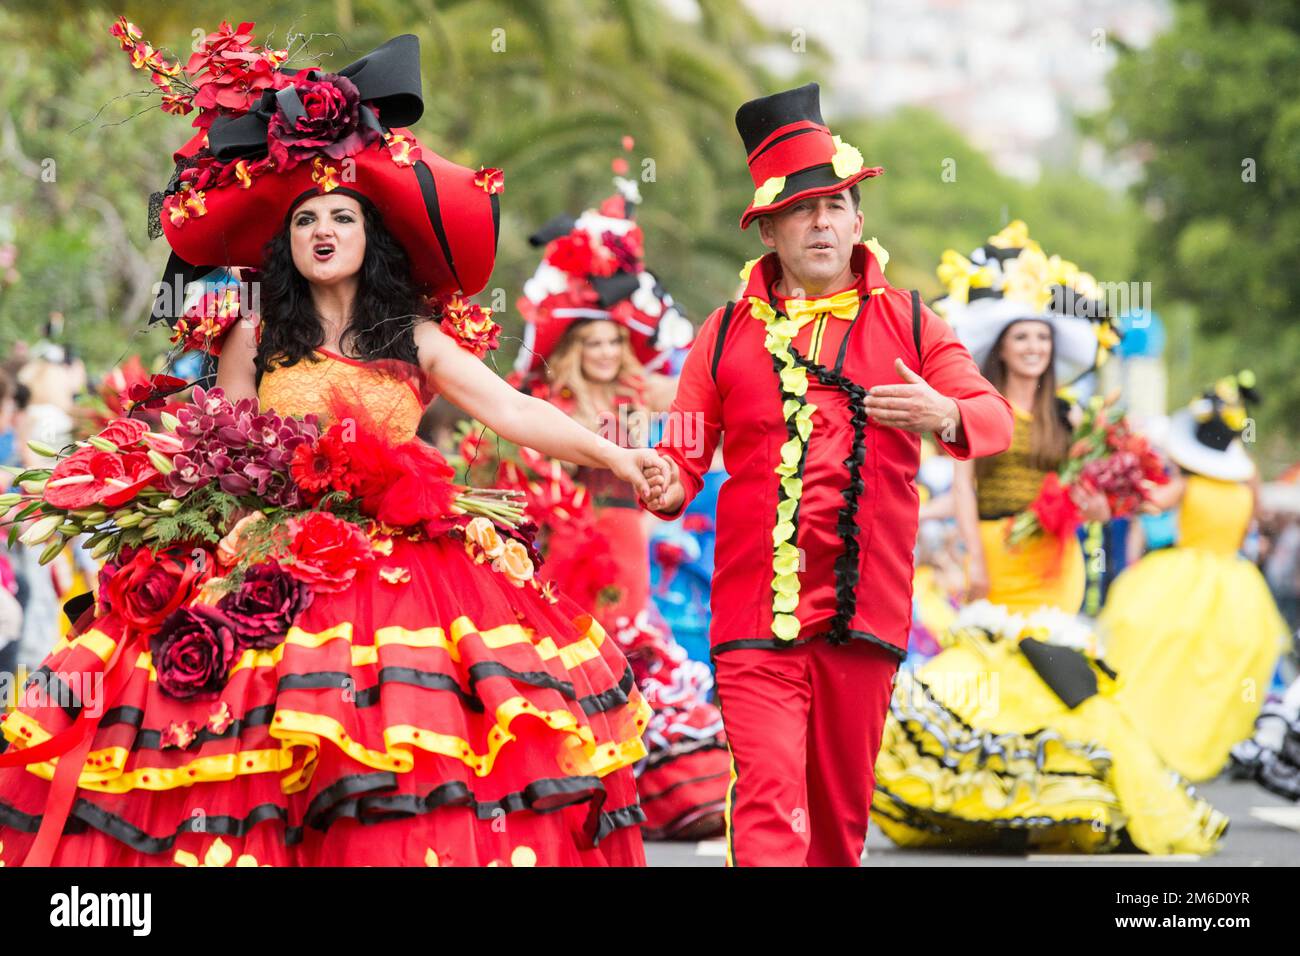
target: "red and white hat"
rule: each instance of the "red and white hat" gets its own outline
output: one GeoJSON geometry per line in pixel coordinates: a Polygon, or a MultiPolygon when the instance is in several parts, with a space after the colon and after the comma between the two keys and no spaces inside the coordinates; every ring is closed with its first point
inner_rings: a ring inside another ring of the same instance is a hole
{"type": "MultiPolygon", "coordinates": [[[[596,319],[613,321],[629,329],[633,351],[650,372],[665,364],[673,351],[691,344],[695,330],[653,273],[643,267],[643,233],[632,217],[640,198],[637,181],[618,176],[614,179],[618,191],[595,209],[587,210],[578,217],[557,216],[530,237],[530,244],[546,249],[540,265],[524,287],[518,306],[525,320],[523,345],[516,358],[515,372],[522,376],[539,371],[573,322],[596,319]]],[[[615,159],[615,169],[625,171],[625,163],[615,159]]]]}

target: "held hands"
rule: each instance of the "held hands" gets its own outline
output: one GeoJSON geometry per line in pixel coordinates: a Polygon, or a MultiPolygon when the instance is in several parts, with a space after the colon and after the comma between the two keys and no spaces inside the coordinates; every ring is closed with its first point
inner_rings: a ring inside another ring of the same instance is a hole
{"type": "Polygon", "coordinates": [[[652,449],[634,448],[632,449],[617,449],[610,459],[608,466],[616,477],[633,485],[641,499],[648,502],[653,494],[648,477],[665,467],[665,459],[652,449]]]}
{"type": "Polygon", "coordinates": [[[684,489],[681,483],[677,465],[671,458],[661,456],[661,465],[652,466],[644,473],[650,485],[651,495],[642,499],[648,509],[658,512],[672,512],[682,505],[685,497],[684,489]]]}
{"type": "Polygon", "coordinates": [[[945,441],[956,442],[961,424],[960,411],[956,402],[935,390],[921,377],[906,366],[901,359],[895,359],[895,369],[905,383],[873,386],[864,400],[864,406],[871,418],[879,424],[921,434],[938,433],[945,441]]]}

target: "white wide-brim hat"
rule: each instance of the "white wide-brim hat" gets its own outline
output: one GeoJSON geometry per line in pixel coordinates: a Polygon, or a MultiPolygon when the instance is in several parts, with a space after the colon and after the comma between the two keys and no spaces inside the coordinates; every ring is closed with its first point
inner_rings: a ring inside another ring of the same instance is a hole
{"type": "Polygon", "coordinates": [[[1069,385],[1097,366],[1101,351],[1099,340],[1093,322],[1086,318],[1051,313],[1045,310],[1036,312],[1031,305],[1013,299],[986,297],[968,303],[946,302],[943,312],[959,339],[981,369],[1005,328],[1017,321],[1041,321],[1052,327],[1054,340],[1053,355],[1057,386],[1069,385]]]}
{"type": "Polygon", "coordinates": [[[1190,409],[1181,409],[1170,416],[1169,430],[1164,442],[1164,447],[1169,458],[1183,469],[1212,479],[1237,482],[1247,481],[1255,475],[1256,469],[1240,438],[1234,438],[1227,448],[1221,451],[1201,442],[1196,435],[1197,423],[1190,409]]]}

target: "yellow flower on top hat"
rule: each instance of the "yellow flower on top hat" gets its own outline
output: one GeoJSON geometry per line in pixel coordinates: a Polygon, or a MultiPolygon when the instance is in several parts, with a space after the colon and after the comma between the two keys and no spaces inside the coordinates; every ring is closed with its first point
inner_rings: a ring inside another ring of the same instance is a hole
{"type": "Polygon", "coordinates": [[[890,258],[889,252],[882,247],[875,236],[870,239],[865,241],[865,245],[877,262],[880,269],[883,273],[890,258]]]}
{"type": "Polygon", "coordinates": [[[835,175],[842,179],[846,179],[862,170],[864,162],[861,152],[851,145],[843,142],[839,136],[833,136],[832,140],[836,149],[831,161],[835,175]]]}
{"type": "Polygon", "coordinates": [[[1239,399],[1237,385],[1235,380],[1230,377],[1225,377],[1216,381],[1214,388],[1215,393],[1220,399],[1226,403],[1236,403],[1239,399]]]}
{"type": "Polygon", "coordinates": [[[1027,224],[1022,220],[1017,219],[1008,224],[998,233],[990,237],[989,244],[998,248],[1024,248],[1030,243],[1027,224]]]}
{"type": "Polygon", "coordinates": [[[770,177],[754,192],[753,207],[763,207],[771,204],[784,188],[786,179],[782,177],[770,177]]]}
{"type": "Polygon", "coordinates": [[[1245,427],[1247,419],[1246,410],[1243,405],[1230,405],[1224,408],[1221,414],[1222,420],[1233,432],[1241,432],[1245,427]]]}
{"type": "Polygon", "coordinates": [[[1004,273],[1003,296],[1029,305],[1036,310],[1046,309],[1052,299],[1052,286],[1048,260],[1040,249],[1025,247],[1016,258],[1009,260],[1003,264],[1004,273]]]}

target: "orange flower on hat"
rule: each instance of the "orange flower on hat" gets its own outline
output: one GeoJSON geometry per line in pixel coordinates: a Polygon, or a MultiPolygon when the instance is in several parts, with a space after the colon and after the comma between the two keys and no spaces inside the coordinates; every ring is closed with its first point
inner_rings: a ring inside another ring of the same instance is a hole
{"type": "Polygon", "coordinates": [[[481,358],[489,351],[499,347],[500,326],[491,319],[492,311],[454,295],[441,302],[442,319],[440,327],[463,347],[472,352],[476,357],[481,358]]]}
{"type": "Polygon", "coordinates": [[[312,180],[326,193],[331,192],[340,185],[337,176],[338,170],[334,167],[323,162],[320,157],[313,157],[313,163],[312,180]]]}
{"type": "Polygon", "coordinates": [[[192,190],[187,187],[183,187],[183,191],[169,198],[168,214],[173,225],[179,227],[186,221],[192,218],[197,218],[206,214],[205,194],[200,190],[192,190]]]}
{"type": "Polygon", "coordinates": [[[421,150],[414,138],[398,133],[388,133],[385,138],[385,142],[388,147],[394,163],[399,166],[412,166],[421,156],[421,150]]]}
{"type": "Polygon", "coordinates": [[[501,193],[504,189],[504,174],[502,170],[495,168],[480,168],[474,179],[474,183],[490,195],[501,193]]]}

